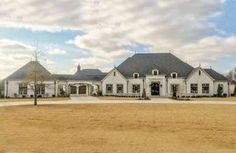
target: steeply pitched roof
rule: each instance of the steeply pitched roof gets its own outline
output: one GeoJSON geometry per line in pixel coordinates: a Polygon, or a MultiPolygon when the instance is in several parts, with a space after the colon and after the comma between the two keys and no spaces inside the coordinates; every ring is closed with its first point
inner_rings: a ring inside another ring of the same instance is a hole
{"type": "Polygon", "coordinates": [[[158,69],[160,74],[164,74],[168,76],[170,76],[172,72],[177,72],[179,77],[187,77],[187,76],[193,69],[193,67],[186,63],[181,60],[172,54],[170,53],[148,53],[144,54],[136,54],[133,56],[127,59],[116,68],[126,77],[132,77],[135,72],[139,73],[141,78],[147,74],[151,74],[153,69],[158,69]]]}
{"type": "Polygon", "coordinates": [[[26,79],[27,75],[34,70],[34,66],[36,63],[36,67],[37,73],[44,77],[44,78],[49,80],[52,79],[51,73],[44,67],[38,62],[34,61],[31,61],[29,62],[25,65],[6,78],[8,80],[22,80],[26,79]]]}
{"type": "Polygon", "coordinates": [[[65,74],[52,74],[52,76],[54,79],[55,80],[63,80],[61,81],[71,80],[72,76],[73,75],[65,74]]]}
{"type": "Polygon", "coordinates": [[[204,69],[214,80],[219,81],[228,81],[228,79],[226,77],[212,69],[204,69]]]}
{"type": "Polygon", "coordinates": [[[102,72],[98,69],[84,69],[79,71],[78,71],[70,78],[73,80],[90,80],[99,81],[103,79],[105,76],[107,74],[102,72]]]}

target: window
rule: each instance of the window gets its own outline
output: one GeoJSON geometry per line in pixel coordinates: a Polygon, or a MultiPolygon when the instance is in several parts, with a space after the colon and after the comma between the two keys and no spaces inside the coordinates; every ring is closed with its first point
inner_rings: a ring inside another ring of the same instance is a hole
{"type": "Polygon", "coordinates": [[[117,93],[121,94],[122,92],[123,94],[123,84],[117,84],[117,93]]]}
{"type": "Polygon", "coordinates": [[[205,94],[209,94],[209,84],[202,84],[202,93],[205,94]]]}
{"type": "Polygon", "coordinates": [[[191,84],[191,93],[198,93],[198,84],[191,84]]]}
{"type": "Polygon", "coordinates": [[[174,73],[171,73],[171,77],[173,78],[177,78],[178,74],[176,72],[172,72],[174,73]]]}
{"type": "Polygon", "coordinates": [[[152,75],[158,75],[159,73],[160,72],[156,69],[152,71],[152,75]]]}
{"type": "Polygon", "coordinates": [[[37,85],[36,92],[37,90],[37,94],[43,94],[41,95],[45,94],[45,84],[39,84],[41,85],[37,85]]]}
{"type": "Polygon", "coordinates": [[[113,93],[113,85],[111,84],[106,84],[106,93],[111,94],[113,93]]]}
{"type": "Polygon", "coordinates": [[[133,76],[133,78],[139,78],[139,73],[134,73],[133,76]]]}
{"type": "Polygon", "coordinates": [[[114,71],[113,75],[116,76],[116,72],[114,71]]]}
{"type": "Polygon", "coordinates": [[[199,70],[199,77],[201,74],[201,70],[199,70]]]}
{"type": "Polygon", "coordinates": [[[27,84],[19,84],[19,94],[22,95],[27,95],[27,84]]]}
{"type": "Polygon", "coordinates": [[[140,93],[140,84],[134,84],[132,85],[133,93],[140,93]]]}

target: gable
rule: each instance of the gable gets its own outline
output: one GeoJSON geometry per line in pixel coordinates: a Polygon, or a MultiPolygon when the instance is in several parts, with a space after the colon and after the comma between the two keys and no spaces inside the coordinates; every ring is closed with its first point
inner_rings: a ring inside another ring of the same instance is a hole
{"type": "Polygon", "coordinates": [[[213,82],[214,80],[208,73],[207,74],[205,70],[200,68],[197,68],[195,69],[191,72],[187,78],[187,81],[190,82],[213,82]],[[200,71],[200,75],[199,73],[200,71]]]}
{"type": "Polygon", "coordinates": [[[126,81],[126,79],[118,70],[114,68],[115,69],[113,69],[106,75],[102,81],[105,82],[117,82],[122,81],[120,82],[126,81]]]}

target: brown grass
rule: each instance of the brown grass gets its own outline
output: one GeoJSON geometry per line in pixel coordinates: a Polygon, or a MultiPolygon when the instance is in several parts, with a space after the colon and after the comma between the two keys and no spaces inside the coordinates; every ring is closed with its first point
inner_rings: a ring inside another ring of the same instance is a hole
{"type": "Polygon", "coordinates": [[[97,99],[106,100],[137,100],[140,98],[134,97],[123,97],[109,96],[100,96],[96,98],[99,98],[97,99]]]}
{"type": "Polygon", "coordinates": [[[199,101],[229,101],[236,102],[236,97],[224,97],[226,98],[222,97],[223,98],[217,97],[206,97],[202,98],[193,98],[190,100],[199,101]]]}
{"type": "MultiPolygon", "coordinates": [[[[7,98],[9,99],[2,98],[1,100],[0,98],[0,102],[27,102],[32,101],[33,103],[34,99],[32,98],[7,98]]],[[[53,98],[38,98],[38,101],[59,101],[70,100],[70,97],[57,97],[53,98]]]]}
{"type": "Polygon", "coordinates": [[[87,105],[48,105],[35,107],[33,106],[24,106],[0,108],[0,153],[236,153],[236,106],[224,105],[162,104],[89,104],[87,105]]]}

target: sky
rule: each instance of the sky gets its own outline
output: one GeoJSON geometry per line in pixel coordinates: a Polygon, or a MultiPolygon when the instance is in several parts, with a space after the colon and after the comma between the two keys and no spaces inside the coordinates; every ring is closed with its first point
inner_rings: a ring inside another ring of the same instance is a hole
{"type": "Polygon", "coordinates": [[[190,0],[137,0],[133,1],[121,0],[55,0],[51,1],[45,0],[0,0],[0,79],[3,79],[28,62],[34,59],[33,54],[36,49],[39,53],[39,60],[51,73],[66,74],[74,74],[79,63],[82,68],[98,68],[106,72],[119,65],[122,61],[136,53],[155,53],[170,52],[180,58],[194,67],[201,66],[205,68],[212,68],[221,73],[226,73],[236,66],[236,0],[200,0],[196,1],[190,0]]]}

